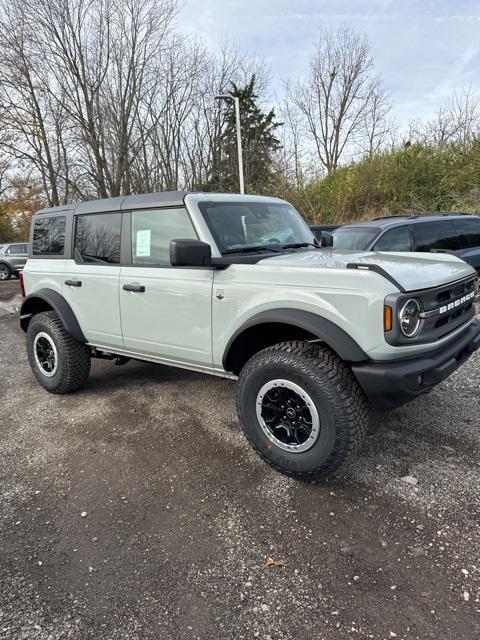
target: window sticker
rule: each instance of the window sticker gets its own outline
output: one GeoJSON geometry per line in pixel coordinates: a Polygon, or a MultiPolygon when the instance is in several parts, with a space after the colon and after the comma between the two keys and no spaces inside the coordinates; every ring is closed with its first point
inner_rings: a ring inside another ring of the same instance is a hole
{"type": "Polygon", "coordinates": [[[151,253],[151,232],[150,228],[145,230],[138,230],[136,236],[136,257],[150,257],[151,253]]]}

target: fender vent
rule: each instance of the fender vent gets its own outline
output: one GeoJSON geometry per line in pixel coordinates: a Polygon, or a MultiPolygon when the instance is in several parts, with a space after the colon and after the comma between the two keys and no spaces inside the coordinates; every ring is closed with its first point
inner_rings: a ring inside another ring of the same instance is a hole
{"type": "Polygon", "coordinates": [[[389,281],[397,287],[403,294],[407,291],[404,288],[397,280],[381,267],[379,265],[366,263],[348,263],[346,266],[347,269],[353,269],[370,271],[376,273],[389,281]]]}

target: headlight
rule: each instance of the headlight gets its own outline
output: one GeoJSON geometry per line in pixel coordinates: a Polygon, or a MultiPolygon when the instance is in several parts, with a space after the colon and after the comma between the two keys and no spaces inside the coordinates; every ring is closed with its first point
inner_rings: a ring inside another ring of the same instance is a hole
{"type": "Polygon", "coordinates": [[[415,299],[408,299],[402,307],[399,314],[399,322],[401,330],[404,336],[411,338],[417,334],[419,330],[421,322],[420,313],[421,311],[419,302],[415,299]]]}

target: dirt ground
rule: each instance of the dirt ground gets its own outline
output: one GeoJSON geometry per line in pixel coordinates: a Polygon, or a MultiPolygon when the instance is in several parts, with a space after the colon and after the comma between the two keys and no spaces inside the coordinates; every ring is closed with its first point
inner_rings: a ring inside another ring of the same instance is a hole
{"type": "Polygon", "coordinates": [[[120,368],[101,361],[94,362],[88,388],[70,396],[51,396],[37,385],[29,369],[13,300],[6,301],[19,285],[15,281],[0,284],[0,528],[0,639],[190,640],[278,640],[407,639],[476,640],[480,635],[480,353],[429,395],[393,412],[373,415],[364,452],[342,476],[324,485],[305,485],[274,472],[251,451],[239,428],[234,407],[234,382],[134,361],[120,368]],[[265,568],[266,558],[282,562],[265,568]],[[404,477],[412,476],[418,484],[409,484],[404,477]]]}

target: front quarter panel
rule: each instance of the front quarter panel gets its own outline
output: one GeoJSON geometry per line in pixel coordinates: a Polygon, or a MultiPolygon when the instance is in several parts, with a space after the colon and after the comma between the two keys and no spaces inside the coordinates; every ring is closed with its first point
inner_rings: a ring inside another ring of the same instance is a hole
{"type": "Polygon", "coordinates": [[[215,272],[212,306],[213,359],[215,368],[222,369],[223,355],[231,337],[255,316],[261,312],[284,308],[296,309],[316,314],[330,321],[342,329],[366,352],[384,342],[383,327],[383,307],[385,296],[396,291],[392,284],[376,274],[347,272],[343,269],[330,269],[325,271],[268,266],[268,260],[259,265],[232,265],[227,269],[215,272]]]}

